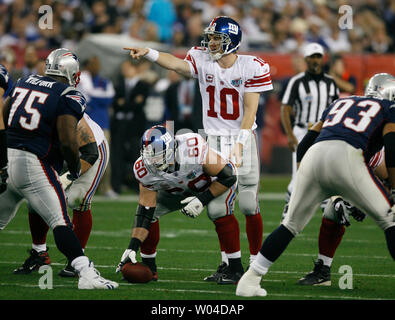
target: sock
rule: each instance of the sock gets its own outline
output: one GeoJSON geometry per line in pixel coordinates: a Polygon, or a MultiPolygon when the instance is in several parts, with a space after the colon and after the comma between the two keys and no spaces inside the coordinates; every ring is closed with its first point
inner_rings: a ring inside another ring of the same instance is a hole
{"type": "Polygon", "coordinates": [[[252,263],[256,260],[257,256],[257,255],[250,255],[249,262],[250,265],[252,263]]]}
{"type": "Polygon", "coordinates": [[[225,252],[226,251],[222,251],[221,249],[221,262],[225,262],[228,266],[229,263],[228,258],[225,252]]]}
{"type": "Polygon", "coordinates": [[[76,258],[80,256],[84,256],[84,253],[82,249],[78,239],[74,233],[69,227],[65,226],[56,226],[53,230],[54,239],[57,247],[67,258],[70,263],[76,258]]]}
{"type": "Polygon", "coordinates": [[[393,259],[395,260],[395,226],[390,227],[385,230],[385,235],[388,249],[393,259]]]}
{"type": "Polygon", "coordinates": [[[318,254],[318,259],[321,259],[322,260],[324,265],[330,267],[331,267],[331,265],[333,260],[334,259],[321,254],[318,254]]]}
{"type": "Polygon", "coordinates": [[[40,252],[48,250],[47,249],[46,243],[42,244],[40,244],[38,245],[33,243],[32,246],[32,250],[33,248],[36,252],[40,252]]]}
{"type": "Polygon", "coordinates": [[[92,228],[92,219],[91,210],[89,209],[85,211],[79,211],[74,209],[73,212],[73,217],[72,221],[74,228],[74,232],[80,242],[82,248],[85,248],[89,238],[92,228]]]}
{"type": "Polygon", "coordinates": [[[74,258],[71,262],[71,266],[78,272],[79,272],[84,268],[89,266],[89,258],[85,256],[81,256],[74,258]]]}
{"type": "Polygon", "coordinates": [[[285,226],[281,224],[278,228],[273,231],[266,239],[263,244],[260,252],[265,258],[271,262],[275,262],[282,253],[286,248],[290,242],[294,237],[294,236],[285,226]]]}
{"type": "Polygon", "coordinates": [[[261,275],[265,275],[268,271],[270,267],[273,263],[267,259],[260,253],[258,253],[257,257],[254,262],[250,265],[251,269],[255,271],[257,274],[261,275]]]}
{"type": "Polygon", "coordinates": [[[147,237],[141,245],[141,253],[145,255],[151,255],[155,253],[156,253],[156,249],[160,239],[160,236],[159,219],[151,224],[149,233],[147,237]]]}
{"type": "MultiPolygon", "coordinates": [[[[33,245],[46,245],[46,239],[49,228],[48,226],[41,216],[37,213],[33,211],[29,211],[28,213],[29,223],[32,239],[33,245]]],[[[46,251],[46,246],[44,249],[39,251],[46,251]]]]}
{"type": "Polygon", "coordinates": [[[218,237],[221,244],[221,249],[222,247],[227,254],[235,253],[240,251],[240,236],[239,225],[237,220],[233,214],[218,219],[214,221],[215,226],[218,237]]]}
{"type": "Polygon", "coordinates": [[[329,258],[333,258],[336,250],[338,247],[343,237],[345,231],[345,227],[334,222],[324,217],[323,216],[320,229],[318,246],[319,244],[319,255],[325,256],[329,258]]]}
{"type": "Polygon", "coordinates": [[[262,244],[263,234],[263,224],[262,219],[260,213],[259,213],[255,215],[246,215],[246,231],[249,244],[249,248],[251,255],[255,255],[258,254],[262,244]]]}

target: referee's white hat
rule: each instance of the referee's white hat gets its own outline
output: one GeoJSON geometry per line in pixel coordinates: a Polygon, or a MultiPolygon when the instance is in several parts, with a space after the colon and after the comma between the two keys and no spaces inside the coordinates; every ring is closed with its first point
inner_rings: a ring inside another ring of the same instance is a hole
{"type": "Polygon", "coordinates": [[[321,54],[323,57],[324,53],[324,49],[320,44],[316,43],[311,43],[307,45],[306,45],[304,49],[304,57],[306,57],[310,56],[314,54],[321,54]]]}

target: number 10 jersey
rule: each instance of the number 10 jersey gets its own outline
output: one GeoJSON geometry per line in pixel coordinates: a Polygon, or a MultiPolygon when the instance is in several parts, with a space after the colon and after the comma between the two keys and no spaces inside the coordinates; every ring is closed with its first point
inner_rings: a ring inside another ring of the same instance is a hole
{"type": "MultiPolygon", "coordinates": [[[[234,64],[229,68],[221,68],[217,61],[211,59],[207,49],[200,47],[192,47],[184,60],[189,63],[192,77],[198,79],[202,99],[203,125],[206,134],[211,135],[220,135],[224,136],[235,135],[239,133],[244,112],[244,92],[261,92],[273,89],[270,74],[270,68],[268,64],[260,58],[249,55],[238,55],[234,64]]],[[[252,130],[256,129],[256,123],[254,123],[252,130]]]]}

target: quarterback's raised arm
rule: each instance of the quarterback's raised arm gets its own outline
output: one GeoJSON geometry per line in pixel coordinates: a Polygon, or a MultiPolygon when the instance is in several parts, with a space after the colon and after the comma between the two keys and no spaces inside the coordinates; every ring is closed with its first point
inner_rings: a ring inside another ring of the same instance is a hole
{"type": "Polygon", "coordinates": [[[139,60],[143,57],[152,62],[154,62],[165,69],[172,70],[186,77],[191,77],[191,73],[189,65],[187,62],[171,54],[163,52],[160,52],[156,50],[148,48],[125,47],[124,50],[129,50],[131,58],[139,60]]]}

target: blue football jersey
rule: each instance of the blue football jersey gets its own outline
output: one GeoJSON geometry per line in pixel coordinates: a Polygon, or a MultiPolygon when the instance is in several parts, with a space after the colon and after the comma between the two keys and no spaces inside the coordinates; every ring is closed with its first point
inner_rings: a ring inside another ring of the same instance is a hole
{"type": "Polygon", "coordinates": [[[11,99],[11,106],[8,120],[7,139],[8,147],[25,150],[36,154],[38,158],[54,167],[59,173],[63,164],[63,158],[59,149],[60,145],[56,127],[57,121],[57,117],[63,115],[71,115],[75,117],[79,120],[83,115],[86,105],[86,101],[83,95],[75,88],[63,83],[58,82],[52,78],[45,76],[32,75],[19,79],[16,83],[10,95],[11,99]]]}
{"type": "Polygon", "coordinates": [[[4,90],[6,93],[9,86],[9,75],[7,70],[1,63],[0,65],[0,87],[4,89],[4,90]]]}
{"type": "Polygon", "coordinates": [[[343,140],[355,147],[363,150],[365,158],[368,162],[371,157],[383,147],[383,139],[382,134],[383,128],[386,123],[395,123],[395,103],[387,100],[357,96],[352,96],[345,98],[339,99],[332,103],[323,113],[321,119],[323,126],[321,132],[317,138],[316,142],[324,140],[343,140]]]}

